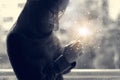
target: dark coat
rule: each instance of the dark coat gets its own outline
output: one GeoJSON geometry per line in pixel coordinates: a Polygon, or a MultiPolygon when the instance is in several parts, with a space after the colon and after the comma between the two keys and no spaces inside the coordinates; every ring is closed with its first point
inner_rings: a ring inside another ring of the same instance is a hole
{"type": "MultiPolygon", "coordinates": [[[[48,16],[43,13],[46,12],[44,13],[48,12],[43,9],[44,10],[40,10],[44,12],[39,13],[37,9],[41,8],[39,7],[35,7],[35,5],[39,5],[38,3],[30,4],[27,3],[27,4],[17,20],[16,24],[13,29],[10,33],[7,38],[7,49],[9,58],[15,73],[18,79],[19,80],[63,80],[63,79],[62,75],[69,72],[69,70],[73,68],[75,65],[75,63],[69,64],[71,63],[68,63],[65,57],[61,55],[64,53],[64,48],[61,47],[59,41],[53,32],[53,28],[49,28],[49,27],[53,27],[53,25],[49,25],[43,24],[41,20],[45,19],[47,20],[44,16],[48,16]],[[40,22],[37,21],[39,20],[40,22]],[[43,16],[41,16],[42,14],[43,16]]],[[[46,20],[45,22],[47,22],[46,20]]]]}

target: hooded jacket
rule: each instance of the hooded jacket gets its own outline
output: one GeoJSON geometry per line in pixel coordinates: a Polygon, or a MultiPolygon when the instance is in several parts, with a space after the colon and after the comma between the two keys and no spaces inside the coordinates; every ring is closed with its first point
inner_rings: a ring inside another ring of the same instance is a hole
{"type": "Polygon", "coordinates": [[[62,75],[69,72],[75,65],[75,61],[74,63],[68,63],[68,62],[64,56],[61,54],[64,54],[64,50],[63,46],[62,48],[58,39],[55,35],[53,31],[54,26],[49,20],[49,16],[48,15],[49,11],[46,8],[44,3],[42,3],[42,0],[40,0],[32,3],[28,1],[25,6],[17,21],[15,25],[9,34],[7,38],[7,49],[9,58],[14,71],[18,79],[19,80],[63,80],[63,79],[62,75]],[[48,23],[50,22],[50,24],[48,23]]]}

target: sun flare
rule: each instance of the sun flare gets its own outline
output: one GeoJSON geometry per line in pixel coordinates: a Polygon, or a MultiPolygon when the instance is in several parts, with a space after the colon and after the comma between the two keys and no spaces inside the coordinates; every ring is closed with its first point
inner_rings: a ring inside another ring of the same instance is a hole
{"type": "Polygon", "coordinates": [[[85,27],[83,27],[79,29],[79,32],[80,36],[85,37],[90,35],[91,34],[89,29],[85,27]]]}

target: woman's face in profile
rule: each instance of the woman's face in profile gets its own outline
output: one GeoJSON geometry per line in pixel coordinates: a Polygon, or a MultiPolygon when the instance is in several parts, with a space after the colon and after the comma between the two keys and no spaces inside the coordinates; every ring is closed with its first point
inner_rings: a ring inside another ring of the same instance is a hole
{"type": "Polygon", "coordinates": [[[67,6],[69,2],[69,0],[59,0],[58,5],[59,12],[58,15],[58,19],[60,19],[64,13],[67,6]]]}

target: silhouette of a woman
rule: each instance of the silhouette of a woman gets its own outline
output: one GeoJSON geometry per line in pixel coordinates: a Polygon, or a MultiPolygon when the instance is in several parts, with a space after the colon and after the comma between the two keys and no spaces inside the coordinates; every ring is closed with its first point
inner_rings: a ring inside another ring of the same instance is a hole
{"type": "Polygon", "coordinates": [[[7,49],[9,57],[11,63],[18,80],[63,80],[63,79],[62,75],[66,73],[75,66],[75,62],[78,56],[76,48],[76,46],[77,48],[79,43],[73,43],[63,48],[62,48],[58,39],[55,35],[53,31],[58,28],[59,14],[60,12],[64,12],[65,9],[69,1],[67,0],[28,0],[16,23],[14,27],[10,32],[7,38],[7,49]],[[74,45],[74,49],[73,47],[74,45]]]}

